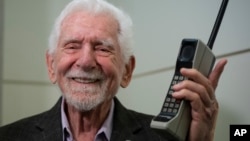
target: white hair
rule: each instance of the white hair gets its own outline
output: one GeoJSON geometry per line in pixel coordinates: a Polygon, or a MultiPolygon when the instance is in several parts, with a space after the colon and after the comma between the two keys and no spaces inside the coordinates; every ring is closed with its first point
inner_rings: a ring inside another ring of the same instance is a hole
{"type": "Polygon", "coordinates": [[[108,14],[112,16],[117,21],[119,25],[118,40],[123,56],[122,56],[126,64],[129,60],[130,56],[134,55],[133,54],[132,49],[132,21],[130,17],[120,9],[112,5],[104,0],[72,0],[63,10],[56,20],[49,38],[49,49],[48,51],[51,55],[56,50],[61,30],[61,25],[64,19],[70,14],[74,12],[80,11],[89,12],[95,14],[107,13],[108,14]]]}

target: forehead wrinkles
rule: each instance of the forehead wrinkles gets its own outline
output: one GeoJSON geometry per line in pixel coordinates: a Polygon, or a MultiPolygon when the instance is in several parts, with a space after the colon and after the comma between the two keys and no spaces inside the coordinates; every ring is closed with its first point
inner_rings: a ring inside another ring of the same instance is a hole
{"type": "Polygon", "coordinates": [[[92,31],[90,31],[91,33],[95,31],[97,32],[101,31],[100,32],[105,34],[109,34],[114,37],[115,37],[118,35],[119,31],[119,25],[117,21],[109,14],[105,13],[94,14],[86,12],[80,11],[79,12],[75,12],[68,15],[63,21],[61,25],[61,29],[68,30],[71,32],[75,30],[77,31],[80,29],[85,30],[89,29],[92,31]]]}

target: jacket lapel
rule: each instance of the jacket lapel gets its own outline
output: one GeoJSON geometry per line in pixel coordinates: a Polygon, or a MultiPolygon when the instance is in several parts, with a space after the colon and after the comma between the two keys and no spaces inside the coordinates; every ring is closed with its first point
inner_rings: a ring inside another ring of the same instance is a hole
{"type": "MultiPolygon", "coordinates": [[[[157,141],[161,140],[158,135],[154,134],[149,127],[150,122],[152,118],[153,117],[142,114],[137,113],[126,109],[119,101],[115,96],[114,100],[115,104],[113,122],[113,127],[111,137],[111,141],[121,141],[132,140],[130,141],[139,140],[144,140],[157,141]]],[[[63,141],[62,127],[61,120],[61,106],[62,98],[60,98],[54,107],[50,110],[40,115],[40,118],[37,120],[35,125],[39,132],[39,134],[33,136],[37,138],[36,141],[63,141]]]]}
{"type": "Polygon", "coordinates": [[[124,107],[122,105],[118,100],[117,98],[114,98],[115,104],[114,115],[113,120],[113,129],[111,137],[111,141],[115,141],[120,140],[118,141],[133,140],[131,139],[135,137],[133,137],[136,132],[142,129],[142,127],[137,121],[135,117],[124,107]]]}
{"type": "Polygon", "coordinates": [[[60,98],[56,104],[52,109],[48,111],[43,114],[42,113],[41,119],[40,117],[38,121],[37,119],[36,125],[35,125],[38,130],[40,130],[41,134],[40,135],[42,136],[38,136],[38,137],[37,141],[39,140],[48,141],[62,141],[63,139],[62,131],[61,116],[61,104],[62,98],[60,98]]]}
{"type": "MultiPolygon", "coordinates": [[[[41,116],[37,121],[35,125],[36,127],[40,132],[41,133],[37,135],[37,141],[54,141],[52,140],[58,141],[56,140],[61,141],[63,140],[61,118],[61,105],[62,99],[61,97],[52,109],[42,114],[41,115],[41,116]]],[[[135,118],[131,115],[130,114],[126,108],[122,106],[122,105],[118,100],[117,98],[114,98],[115,104],[114,114],[113,129],[111,137],[111,141],[124,140],[131,140],[131,139],[136,131],[138,131],[142,128],[140,124],[137,123],[135,118]]]]}

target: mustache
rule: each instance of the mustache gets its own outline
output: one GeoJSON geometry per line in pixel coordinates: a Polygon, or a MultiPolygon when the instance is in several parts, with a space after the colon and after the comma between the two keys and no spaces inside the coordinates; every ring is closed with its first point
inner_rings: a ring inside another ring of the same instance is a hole
{"type": "Polygon", "coordinates": [[[101,80],[105,79],[105,76],[101,71],[97,70],[90,71],[78,70],[70,70],[66,72],[66,77],[73,78],[78,78],[93,79],[97,79],[101,80]]]}

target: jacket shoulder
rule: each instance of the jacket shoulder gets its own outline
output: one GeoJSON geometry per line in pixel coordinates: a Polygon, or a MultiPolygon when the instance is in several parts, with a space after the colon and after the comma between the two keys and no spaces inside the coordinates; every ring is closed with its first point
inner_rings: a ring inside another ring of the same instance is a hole
{"type": "Polygon", "coordinates": [[[5,125],[1,127],[0,128],[0,140],[3,141],[1,140],[6,141],[4,140],[12,141],[12,140],[14,141],[15,138],[21,139],[30,140],[32,139],[32,135],[36,134],[37,130],[35,124],[36,126],[36,121],[40,119],[40,117],[44,114],[41,114],[37,115],[22,119],[12,123],[5,125]]]}
{"type": "Polygon", "coordinates": [[[3,141],[14,141],[19,140],[31,141],[35,140],[37,141],[42,140],[43,136],[47,136],[51,134],[57,134],[61,132],[62,130],[61,125],[60,106],[61,100],[58,100],[57,104],[51,109],[42,113],[25,118],[19,120],[9,124],[0,127],[0,140],[3,141]]]}

